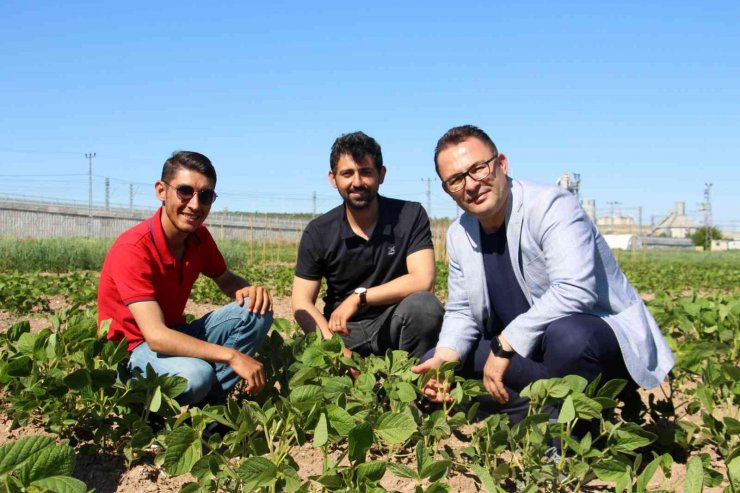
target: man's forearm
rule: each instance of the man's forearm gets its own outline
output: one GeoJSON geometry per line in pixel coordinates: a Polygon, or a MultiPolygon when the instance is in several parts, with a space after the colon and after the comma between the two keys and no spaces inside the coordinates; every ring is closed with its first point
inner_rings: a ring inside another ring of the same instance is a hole
{"type": "Polygon", "coordinates": [[[384,284],[369,288],[366,295],[367,304],[372,305],[389,305],[397,303],[414,293],[424,291],[432,291],[434,286],[434,279],[427,276],[423,276],[412,274],[406,274],[384,284]]]}
{"type": "Polygon", "coordinates": [[[234,298],[236,291],[250,285],[248,281],[244,278],[236,274],[232,273],[228,278],[221,282],[221,284],[217,283],[219,287],[224,294],[230,298],[234,298]]]}
{"type": "Polygon", "coordinates": [[[325,338],[331,338],[332,334],[329,330],[327,321],[313,303],[299,303],[294,305],[294,317],[296,321],[305,333],[313,332],[317,327],[325,338]]]}
{"type": "Polygon", "coordinates": [[[152,351],[171,356],[193,357],[216,363],[224,363],[229,364],[233,356],[234,350],[226,347],[200,340],[178,331],[166,327],[158,328],[155,334],[150,334],[146,341],[152,351]]]}

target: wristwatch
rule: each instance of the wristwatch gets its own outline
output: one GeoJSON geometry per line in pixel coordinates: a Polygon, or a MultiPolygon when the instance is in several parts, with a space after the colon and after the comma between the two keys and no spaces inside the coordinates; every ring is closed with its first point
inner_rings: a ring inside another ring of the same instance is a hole
{"type": "Polygon", "coordinates": [[[358,295],[360,299],[360,307],[363,307],[367,305],[366,292],[367,294],[367,288],[363,287],[359,287],[354,290],[354,293],[358,295]]]}
{"type": "Polygon", "coordinates": [[[492,353],[496,356],[503,358],[510,359],[517,353],[514,351],[508,351],[503,348],[499,340],[498,335],[491,340],[491,345],[490,345],[492,353]]]}

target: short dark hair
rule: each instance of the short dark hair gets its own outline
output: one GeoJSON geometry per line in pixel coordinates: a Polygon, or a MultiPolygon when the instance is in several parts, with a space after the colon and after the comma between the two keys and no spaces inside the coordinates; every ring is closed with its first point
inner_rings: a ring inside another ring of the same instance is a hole
{"type": "Polygon", "coordinates": [[[458,144],[471,138],[477,138],[489,147],[494,155],[498,155],[498,151],[496,146],[490,137],[481,129],[473,125],[468,124],[451,128],[439,139],[435,148],[434,159],[436,172],[439,176],[438,155],[447,148],[458,144]]]}
{"type": "Polygon", "coordinates": [[[344,134],[337,138],[331,148],[330,161],[331,172],[335,172],[337,164],[342,155],[350,155],[355,162],[360,163],[368,156],[372,158],[375,167],[379,170],[383,167],[383,161],[381,148],[376,140],[360,131],[344,134]]]}
{"type": "Polygon", "coordinates": [[[182,168],[200,173],[213,181],[214,187],[217,180],[216,171],[210,160],[204,155],[197,152],[189,151],[174,151],[170,158],[166,160],[162,169],[161,181],[168,182],[174,177],[178,170],[182,168]]]}

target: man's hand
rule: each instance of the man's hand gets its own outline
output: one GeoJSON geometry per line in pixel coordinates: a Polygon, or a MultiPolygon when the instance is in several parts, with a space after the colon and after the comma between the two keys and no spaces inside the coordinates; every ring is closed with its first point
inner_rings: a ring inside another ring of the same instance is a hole
{"type": "Polygon", "coordinates": [[[240,289],[235,292],[235,299],[240,306],[243,306],[245,299],[248,299],[248,311],[251,313],[258,313],[262,315],[269,311],[272,311],[272,300],[270,295],[265,288],[258,286],[249,286],[240,289]]]}
{"type": "Polygon", "coordinates": [[[492,396],[495,401],[501,404],[506,403],[510,399],[503,383],[503,377],[511,362],[510,359],[498,357],[491,352],[484,367],[483,374],[483,382],[486,389],[492,396]]]}
{"type": "Polygon", "coordinates": [[[347,326],[347,323],[352,316],[359,310],[360,302],[359,296],[353,294],[348,297],[338,306],[333,311],[328,322],[328,327],[331,332],[343,335],[349,335],[350,331],[347,326]]]}
{"type": "Polygon", "coordinates": [[[231,360],[229,362],[230,367],[247,383],[246,392],[251,395],[257,396],[264,388],[266,381],[262,363],[249,356],[234,350],[231,360]]]}
{"type": "MultiPolygon", "coordinates": [[[[459,361],[459,356],[456,351],[449,348],[437,348],[433,357],[422,363],[411,368],[411,372],[421,374],[438,369],[444,363],[448,361],[459,361]]],[[[454,400],[449,396],[450,386],[450,382],[439,381],[435,378],[430,378],[421,391],[431,401],[439,403],[446,402],[450,403],[454,400]]]]}

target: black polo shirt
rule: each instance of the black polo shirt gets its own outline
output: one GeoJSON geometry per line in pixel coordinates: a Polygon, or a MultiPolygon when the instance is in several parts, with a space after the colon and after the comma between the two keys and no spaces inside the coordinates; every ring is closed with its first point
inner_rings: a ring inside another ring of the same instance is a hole
{"type": "MultiPolygon", "coordinates": [[[[297,277],[310,280],[327,279],[327,291],[323,299],[325,303],[324,316],[328,319],[333,310],[358,287],[368,288],[386,283],[408,273],[405,257],[420,250],[433,248],[428,215],[419,203],[405,201],[378,196],[379,204],[379,219],[368,241],[353,233],[347,219],[344,204],[311,221],[304,230],[300,243],[295,271],[297,277]]],[[[353,321],[377,317],[386,307],[381,306],[366,306],[358,311],[352,319],[353,321]]]]}

